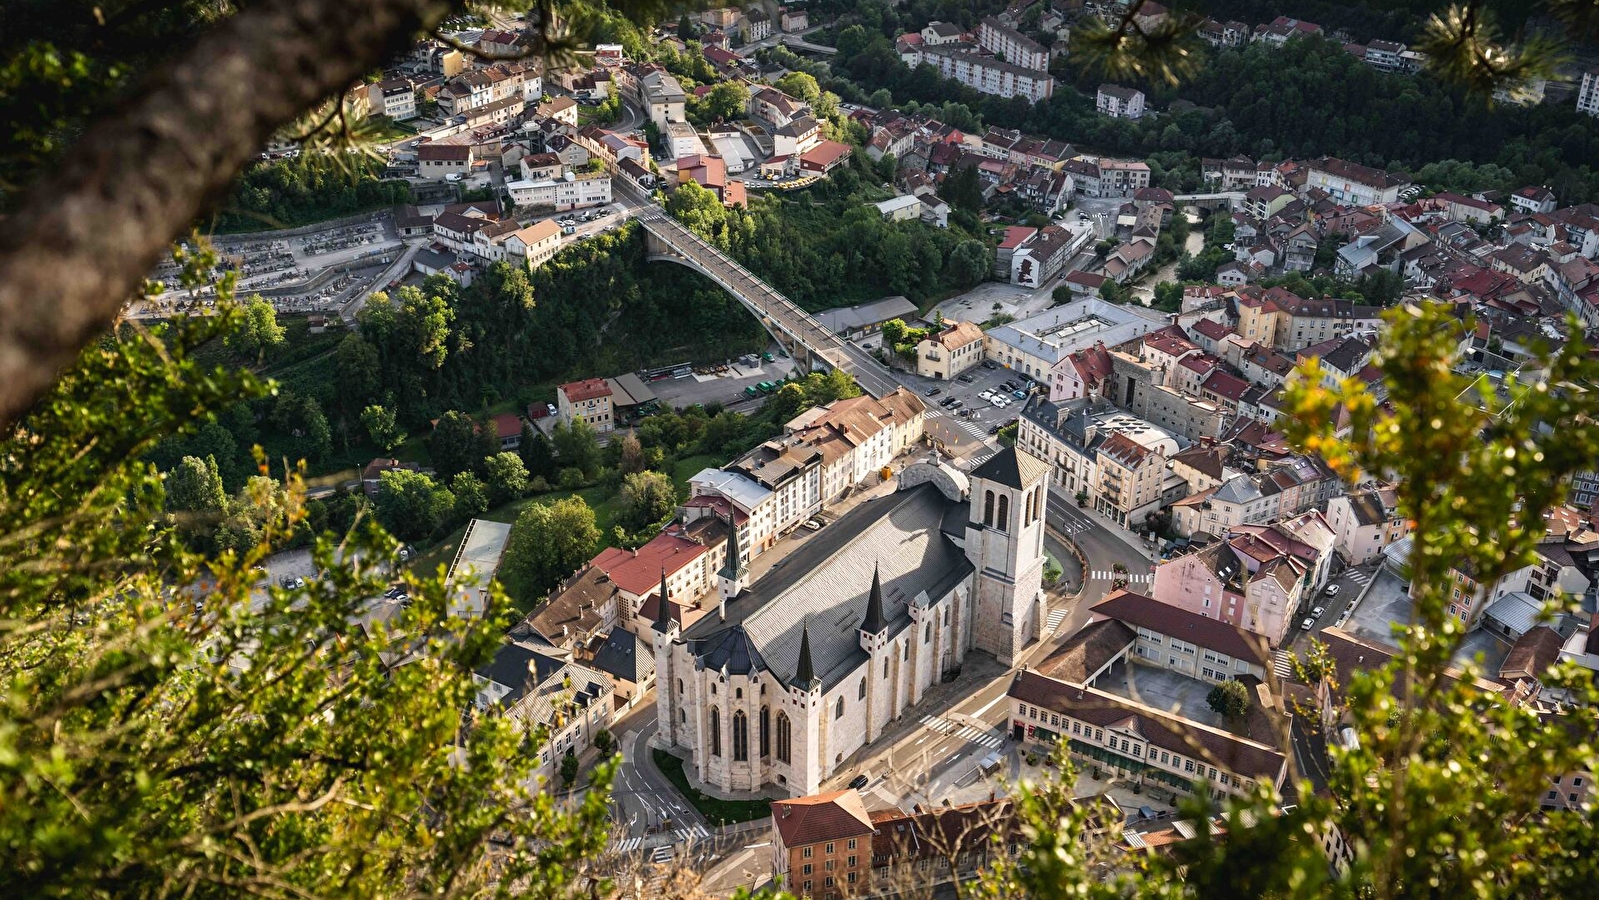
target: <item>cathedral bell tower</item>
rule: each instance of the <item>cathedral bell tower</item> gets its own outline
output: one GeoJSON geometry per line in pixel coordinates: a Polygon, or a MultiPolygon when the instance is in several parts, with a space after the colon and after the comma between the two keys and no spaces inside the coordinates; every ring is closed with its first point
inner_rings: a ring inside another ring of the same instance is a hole
{"type": "Polygon", "coordinates": [[[1041,636],[1045,602],[1042,590],[1044,510],[1047,497],[1048,463],[1011,446],[970,472],[970,511],[964,551],[976,569],[973,639],[976,647],[994,655],[1001,662],[1010,666],[1025,645],[1041,636]]]}

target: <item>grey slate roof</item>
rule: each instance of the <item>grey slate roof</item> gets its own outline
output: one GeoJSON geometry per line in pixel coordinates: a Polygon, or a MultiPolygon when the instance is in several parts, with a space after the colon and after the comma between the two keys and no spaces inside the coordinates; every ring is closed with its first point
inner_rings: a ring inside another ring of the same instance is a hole
{"type": "Polygon", "coordinates": [[[634,633],[619,627],[613,629],[592,660],[594,668],[614,678],[638,684],[646,681],[655,670],[654,652],[634,633]]]}
{"type": "Polygon", "coordinates": [[[683,632],[690,651],[714,668],[750,665],[769,670],[785,684],[793,683],[798,666],[802,626],[807,622],[814,673],[830,688],[867,658],[859,643],[859,630],[865,615],[873,568],[880,567],[886,630],[891,637],[910,625],[908,606],[922,592],[937,600],[974,571],[964,554],[941,529],[951,503],[935,485],[927,483],[864,503],[812,538],[727,605],[727,618],[707,615],[683,632]]]}
{"type": "Polygon", "coordinates": [[[996,454],[970,473],[971,478],[981,478],[1013,488],[1019,489],[1048,475],[1049,464],[1011,446],[996,454]]]}

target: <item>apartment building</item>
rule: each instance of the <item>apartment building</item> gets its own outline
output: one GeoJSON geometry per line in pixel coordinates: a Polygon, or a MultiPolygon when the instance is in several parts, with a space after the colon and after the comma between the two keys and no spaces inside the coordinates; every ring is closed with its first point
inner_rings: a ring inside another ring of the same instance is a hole
{"type": "Polygon", "coordinates": [[[415,118],[417,114],[414,91],[410,82],[405,79],[389,79],[368,86],[368,97],[369,107],[374,113],[383,115],[394,121],[404,121],[415,118]]]}
{"type": "Polygon", "coordinates": [[[1287,756],[1275,748],[1094,688],[1024,670],[1015,676],[1009,689],[1012,739],[1034,747],[1049,748],[1065,740],[1072,754],[1086,762],[1183,792],[1190,792],[1198,781],[1216,793],[1236,796],[1247,794],[1261,781],[1280,789],[1288,775],[1287,756]]]}
{"type": "Polygon", "coordinates": [[[875,828],[859,794],[853,788],[809,796],[772,802],[772,870],[787,890],[801,897],[831,900],[862,894],[870,880],[875,828]]]}
{"type": "Polygon", "coordinates": [[[1593,116],[1599,116],[1599,67],[1594,67],[1584,72],[1579,87],[1577,98],[1577,111],[1593,116]]]}
{"type": "Polygon", "coordinates": [[[603,435],[614,429],[612,390],[604,378],[591,378],[557,386],[557,414],[559,421],[568,425],[581,419],[603,435]]]}
{"type": "Polygon", "coordinates": [[[529,733],[544,728],[544,741],[539,747],[539,763],[535,774],[543,776],[547,783],[554,783],[563,757],[569,754],[579,756],[592,745],[593,736],[612,722],[614,685],[604,673],[520,643],[507,643],[497,650],[492,660],[473,674],[478,691],[473,704],[481,711],[496,712],[507,718],[518,732],[529,733]]]}
{"type": "Polygon", "coordinates": [[[1396,492],[1391,488],[1381,488],[1334,496],[1327,503],[1327,522],[1336,535],[1336,547],[1348,565],[1358,566],[1378,558],[1384,549],[1410,533],[1411,523],[1398,513],[1396,492]]]}
{"type": "Polygon", "coordinates": [[[979,46],[1001,60],[1028,69],[1044,72],[1048,72],[1049,56],[1048,50],[1032,39],[994,17],[990,16],[980,22],[977,34],[979,46]]]}
{"type": "Polygon", "coordinates": [[[465,176],[471,172],[475,159],[473,148],[467,144],[440,144],[428,143],[417,148],[418,173],[422,178],[441,179],[451,175],[465,176]]]}
{"type": "Polygon", "coordinates": [[[1052,96],[1054,91],[1054,79],[1045,72],[971,52],[958,50],[945,46],[923,46],[914,47],[910,55],[916,58],[912,65],[928,63],[944,77],[954,79],[979,92],[1008,98],[1019,96],[1031,102],[1037,102],[1052,96]]]}
{"type": "Polygon", "coordinates": [[[1358,206],[1397,202],[1400,192],[1411,185],[1408,180],[1381,170],[1331,157],[1323,157],[1307,164],[1308,173],[1305,187],[1324,190],[1340,203],[1358,206]]]}
{"type": "Polygon", "coordinates": [[[1099,86],[1096,97],[1096,108],[1099,113],[1112,117],[1134,120],[1141,119],[1145,111],[1145,95],[1138,89],[1106,83],[1099,86]]]}
{"type": "Polygon", "coordinates": [[[929,335],[916,345],[917,375],[946,380],[952,379],[979,364],[983,357],[983,333],[977,325],[969,322],[948,322],[942,331],[929,335]]]}
{"type": "Polygon", "coordinates": [[[578,173],[569,171],[558,177],[536,180],[522,179],[506,183],[506,188],[517,207],[546,207],[561,211],[599,206],[612,201],[612,184],[610,175],[603,172],[578,173]]]}

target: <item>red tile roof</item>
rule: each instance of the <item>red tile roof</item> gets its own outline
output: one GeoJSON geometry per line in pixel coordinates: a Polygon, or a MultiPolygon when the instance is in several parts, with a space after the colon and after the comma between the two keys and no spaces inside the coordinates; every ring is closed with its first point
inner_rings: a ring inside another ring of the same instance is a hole
{"type": "Polygon", "coordinates": [[[591,378],[586,380],[564,384],[557,389],[567,396],[568,402],[579,402],[592,399],[611,396],[612,392],[606,380],[602,378],[591,378]]]}
{"type": "Polygon", "coordinates": [[[513,413],[504,413],[494,416],[493,420],[497,435],[501,439],[519,436],[522,430],[522,418],[513,413]]]}
{"type": "Polygon", "coordinates": [[[869,835],[874,831],[870,817],[859,794],[853,788],[805,797],[771,802],[773,826],[778,832],[786,848],[869,835]]]}
{"type": "Polygon", "coordinates": [[[593,558],[590,562],[604,571],[618,586],[632,594],[641,597],[658,590],[663,572],[669,578],[708,551],[707,547],[693,540],[663,532],[635,551],[608,547],[593,558]]]}

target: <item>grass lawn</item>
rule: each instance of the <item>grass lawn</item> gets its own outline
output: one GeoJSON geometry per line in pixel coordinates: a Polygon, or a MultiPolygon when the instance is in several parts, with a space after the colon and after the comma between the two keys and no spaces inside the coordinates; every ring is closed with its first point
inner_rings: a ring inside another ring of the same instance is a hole
{"type": "Polygon", "coordinates": [[[672,465],[670,474],[680,499],[688,496],[688,480],[702,470],[708,467],[719,467],[727,461],[719,455],[709,454],[699,454],[683,458],[672,465]]]}
{"type": "Polygon", "coordinates": [[[690,787],[683,765],[683,760],[661,750],[657,749],[652,751],[655,764],[673,784],[713,827],[724,824],[750,821],[771,816],[770,800],[723,800],[708,796],[690,787]]]}

